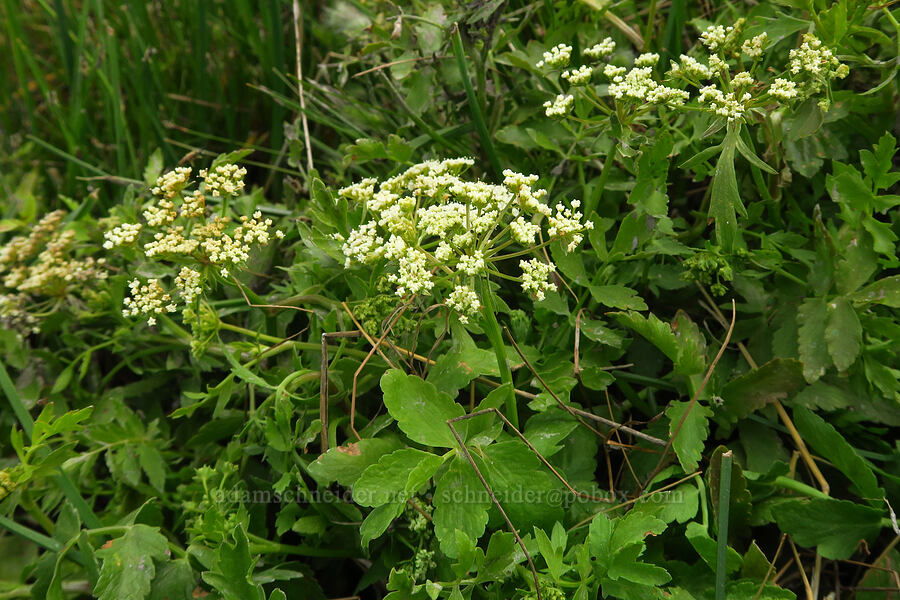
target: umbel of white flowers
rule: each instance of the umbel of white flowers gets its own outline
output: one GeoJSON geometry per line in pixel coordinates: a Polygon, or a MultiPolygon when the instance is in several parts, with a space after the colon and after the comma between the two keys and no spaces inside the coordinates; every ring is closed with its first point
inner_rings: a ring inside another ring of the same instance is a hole
{"type": "Polygon", "coordinates": [[[557,289],[549,277],[556,267],[545,259],[519,260],[521,275],[511,275],[500,272],[500,260],[537,255],[537,251],[556,240],[561,241],[567,253],[573,251],[583,239],[584,232],[594,227],[590,221],[583,221],[578,200],[552,207],[546,203],[547,190],[533,188],[539,177],[505,170],[503,183],[499,185],[463,179],[461,175],[474,161],[468,157],[420,163],[381,183],[370,177],[338,191],[340,195],[364,206],[363,222],[345,237],[339,234],[333,236],[341,243],[347,269],[354,263],[370,265],[385,262],[389,265],[387,278],[395,287],[396,295],[435,295],[456,312],[463,323],[480,309],[481,303],[474,284],[477,277],[500,277],[520,282],[524,291],[537,299],[543,299],[546,291],[557,289]]]}
{"type": "MultiPolygon", "coordinates": [[[[143,282],[136,277],[129,282],[130,297],[124,299],[123,315],[127,317],[146,315],[149,325],[155,325],[157,315],[176,312],[179,306],[188,307],[202,292],[208,275],[216,271],[223,277],[228,277],[231,268],[240,266],[247,260],[254,245],[264,246],[270,242],[271,219],[264,219],[261,212],[240,216],[236,225],[229,218],[216,215],[207,216],[206,194],[216,197],[238,196],[244,189],[245,169],[226,162],[210,170],[200,170],[202,181],[198,189],[191,192],[185,191],[191,184],[191,167],[179,167],[160,176],[151,191],[156,200],[143,211],[144,223],[121,223],[106,231],[104,246],[108,251],[120,246],[133,246],[148,259],[172,264],[174,288],[167,289],[157,277],[143,282]],[[140,240],[142,232],[153,239],[140,240]]],[[[276,229],[273,236],[281,239],[285,234],[276,229]]]]}

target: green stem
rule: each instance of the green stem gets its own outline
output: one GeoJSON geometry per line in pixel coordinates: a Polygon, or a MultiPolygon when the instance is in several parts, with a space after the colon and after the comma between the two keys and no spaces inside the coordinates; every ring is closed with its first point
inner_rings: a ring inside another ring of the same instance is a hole
{"type": "Polygon", "coordinates": [[[774,485],[797,492],[806,496],[813,498],[830,499],[828,495],[819,490],[808,485],[790,478],[783,476],[777,476],[774,481],[774,485]]]}
{"type": "Polygon", "coordinates": [[[467,71],[466,60],[458,25],[454,24],[453,32],[451,32],[452,46],[466,93],[472,119],[490,162],[496,178],[502,179],[502,169],[484,120],[476,95],[467,71]]]}
{"type": "Polygon", "coordinates": [[[721,461],[719,501],[719,513],[717,537],[716,584],[716,600],[726,600],[726,567],[728,544],[728,529],[729,525],[732,465],[733,456],[731,451],[727,451],[722,454],[721,461]]]}
{"type": "Polygon", "coordinates": [[[513,388],[511,371],[507,359],[506,351],[500,327],[496,317],[493,299],[489,284],[486,279],[480,279],[481,298],[484,305],[483,312],[483,322],[485,332],[494,350],[496,356],[502,384],[509,384],[506,401],[506,416],[514,427],[518,428],[518,418],[516,400],[513,388]]]}
{"type": "Polygon", "coordinates": [[[328,558],[345,558],[358,557],[358,553],[351,551],[338,549],[318,548],[305,545],[291,545],[274,542],[248,532],[247,537],[250,543],[248,548],[252,554],[287,554],[299,556],[319,557],[328,558]]]}

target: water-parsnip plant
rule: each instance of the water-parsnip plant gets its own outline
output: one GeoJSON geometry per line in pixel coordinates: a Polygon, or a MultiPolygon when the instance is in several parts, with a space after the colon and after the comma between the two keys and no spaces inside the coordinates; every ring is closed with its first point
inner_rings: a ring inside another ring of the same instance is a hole
{"type": "Polygon", "coordinates": [[[420,163],[382,182],[368,178],[340,190],[340,195],[364,206],[362,223],[346,236],[336,235],[346,259],[345,265],[389,263],[387,277],[400,297],[417,295],[446,304],[463,324],[480,312],[487,333],[496,352],[504,379],[511,379],[487,281],[492,278],[516,281],[526,293],[539,300],[557,286],[550,278],[556,266],[540,251],[555,241],[561,242],[566,252],[574,251],[593,224],[579,212],[580,202],[574,199],[568,207],[561,202],[552,207],[546,201],[547,191],[535,187],[539,177],[505,170],[503,184],[466,180],[461,175],[475,163],[472,159],[461,158],[420,163]],[[518,274],[508,274],[506,265],[512,259],[519,265],[518,274]]]}

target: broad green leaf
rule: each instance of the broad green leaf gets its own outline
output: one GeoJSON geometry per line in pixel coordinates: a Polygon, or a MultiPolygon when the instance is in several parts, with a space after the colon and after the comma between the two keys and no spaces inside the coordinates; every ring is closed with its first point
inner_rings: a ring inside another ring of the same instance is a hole
{"type": "Polygon", "coordinates": [[[349,442],[344,445],[331,448],[308,465],[309,473],[327,483],[335,481],[344,486],[352,486],[367,467],[377,462],[381,456],[393,451],[397,447],[397,443],[391,440],[376,438],[366,438],[356,442],[349,442]]]}
{"type": "Polygon", "coordinates": [[[529,448],[519,440],[511,440],[492,444],[484,448],[482,458],[484,466],[479,465],[495,495],[514,525],[519,528],[537,526],[549,529],[555,522],[564,519],[561,504],[562,499],[569,494],[529,448]]]}
{"type": "Polygon", "coordinates": [[[894,308],[900,308],[900,275],[894,275],[879,280],[869,285],[850,296],[850,298],[854,303],[865,304],[873,303],[880,304],[894,308]]]}
{"type": "Polygon", "coordinates": [[[467,385],[475,378],[484,375],[498,375],[496,355],[491,351],[478,348],[467,334],[463,333],[460,343],[454,343],[454,348],[438,357],[435,363],[428,371],[427,381],[435,386],[439,391],[453,395],[460,389],[467,385]]]}
{"type": "Polygon", "coordinates": [[[713,415],[713,410],[695,401],[692,407],[690,401],[681,402],[672,401],[666,411],[666,415],[669,420],[669,434],[675,437],[672,445],[683,469],[689,474],[697,469],[704,445],[709,433],[708,418],[713,415]]]}
{"type": "Polygon", "coordinates": [[[611,546],[611,541],[614,528],[613,522],[602,512],[598,512],[593,518],[589,529],[588,542],[591,556],[602,562],[602,564],[606,564],[614,550],[611,546]]]}
{"type": "Polygon", "coordinates": [[[361,544],[363,548],[367,548],[370,541],[379,537],[386,531],[395,518],[397,518],[403,512],[405,505],[405,500],[393,503],[380,505],[372,510],[366,517],[360,527],[361,544]]]}
{"type": "Polygon", "coordinates": [[[405,448],[381,457],[379,461],[366,469],[353,486],[353,498],[356,503],[365,506],[373,507],[389,503],[404,502],[429,480],[444,460],[441,456],[410,448],[405,448]]]}
{"type": "Polygon", "coordinates": [[[158,569],[152,584],[152,588],[147,600],[192,600],[192,591],[196,588],[197,580],[187,558],[180,558],[165,563],[158,569]]]}
{"type": "Polygon", "coordinates": [[[636,291],[625,286],[617,285],[612,285],[596,286],[592,285],[588,287],[593,298],[602,305],[623,310],[632,310],[641,311],[647,309],[647,305],[638,295],[636,291]]]}
{"type": "Polygon", "coordinates": [[[163,493],[165,485],[165,480],[166,472],[165,461],[160,453],[154,446],[147,444],[142,444],[138,446],[138,456],[140,465],[150,483],[158,492],[163,493]]]}
{"type": "Polygon", "coordinates": [[[163,170],[163,160],[161,148],[156,148],[149,157],[143,173],[143,181],[148,186],[153,186],[163,170]]]}
{"type": "Polygon", "coordinates": [[[515,538],[511,533],[504,531],[495,531],[490,538],[483,562],[479,572],[479,579],[493,581],[502,580],[509,576],[516,565],[524,559],[524,554],[516,542],[515,538]]]}
{"type": "Polygon", "coordinates": [[[720,391],[723,402],[722,410],[733,422],[746,417],[752,413],[777,400],[786,400],[805,385],[802,370],[802,365],[798,360],[776,358],[754,370],[731,381],[720,391]]]}
{"type": "Polygon", "coordinates": [[[163,561],[167,559],[168,541],[155,527],[139,524],[129,527],[123,535],[108,542],[100,549],[96,551],[96,556],[102,560],[100,575],[93,592],[100,600],[143,600],[150,593],[151,585],[156,573],[155,561],[163,561]]]}
{"type": "MultiPolygon", "coordinates": [[[[411,440],[424,445],[438,447],[453,448],[458,444],[446,422],[451,419],[465,414],[463,407],[452,400],[448,394],[438,392],[435,386],[418,377],[406,374],[398,370],[390,370],[381,378],[381,387],[384,394],[384,403],[392,417],[397,421],[400,428],[411,440]]],[[[464,438],[465,422],[454,425],[464,438]]]]}
{"type": "Polygon", "coordinates": [[[803,374],[808,382],[812,383],[821,378],[832,363],[825,338],[825,334],[828,316],[826,303],[823,298],[808,298],[800,306],[798,310],[798,349],[800,358],[803,364],[803,374]]]}
{"type": "Polygon", "coordinates": [[[828,304],[828,321],[825,331],[825,338],[829,353],[836,367],[841,371],[848,369],[856,360],[860,351],[862,339],[862,329],[856,312],[849,301],[845,297],[840,297],[828,304]]]}
{"type": "Polygon", "coordinates": [[[433,499],[434,512],[433,519],[434,530],[440,544],[441,551],[451,558],[457,558],[456,530],[459,530],[474,543],[484,532],[488,519],[488,512],[491,502],[471,465],[462,458],[456,457],[437,483],[433,499]]]}
{"type": "Polygon", "coordinates": [[[882,511],[844,500],[815,498],[793,500],[781,503],[773,514],[780,529],[791,536],[797,544],[806,547],[816,546],[819,554],[828,559],[841,560],[851,557],[862,540],[871,541],[881,529],[882,511]]]}
{"type": "Polygon", "coordinates": [[[706,368],[706,340],[699,328],[684,311],[678,310],[671,327],[677,343],[678,358],[675,362],[675,372],[684,375],[693,375],[705,372],[706,368]]]}
{"type": "Polygon", "coordinates": [[[816,452],[828,460],[852,482],[855,488],[855,492],[863,498],[872,501],[878,501],[884,497],[884,490],[879,487],[874,473],[869,465],[833,426],[811,411],[801,406],[796,406],[793,411],[794,423],[806,443],[816,452]]]}
{"type": "Polygon", "coordinates": [[[665,354],[673,363],[678,360],[678,343],[670,325],[660,320],[652,313],[647,317],[633,311],[609,313],[617,322],[632,329],[645,338],[665,354]]]}

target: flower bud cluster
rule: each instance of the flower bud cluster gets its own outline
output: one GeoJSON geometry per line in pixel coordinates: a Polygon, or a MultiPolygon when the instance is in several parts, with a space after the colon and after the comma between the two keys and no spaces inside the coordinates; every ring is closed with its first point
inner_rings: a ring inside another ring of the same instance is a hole
{"type": "MultiPolygon", "coordinates": [[[[505,258],[500,251],[514,245],[521,247],[513,256],[529,254],[558,239],[570,253],[582,240],[585,231],[592,228],[592,223],[584,220],[576,200],[569,206],[559,202],[553,209],[545,202],[546,190],[533,188],[539,177],[506,171],[501,185],[462,179],[461,173],[475,162],[470,159],[453,159],[442,161],[427,161],[381,183],[365,180],[339,190],[340,195],[365,207],[363,222],[346,236],[334,235],[341,244],[347,267],[355,263],[370,265],[387,261],[390,273],[387,278],[398,296],[439,294],[464,323],[479,310],[481,303],[474,284],[477,278],[498,275],[498,262],[505,258]],[[546,222],[546,241],[537,242],[546,222]]],[[[545,290],[556,289],[546,280],[554,266],[535,267],[528,261],[520,277],[503,276],[520,281],[525,292],[542,299],[545,290]]]]}
{"type": "MultiPolygon", "coordinates": [[[[767,49],[768,36],[765,32],[745,39],[745,19],[740,19],[731,26],[713,25],[701,32],[699,40],[706,52],[704,60],[682,53],[676,61],[671,61],[669,70],[661,78],[658,70],[659,54],[645,52],[634,59],[631,67],[609,64],[598,67],[608,81],[607,91],[616,106],[617,115],[628,123],[661,105],[675,110],[689,110],[707,112],[731,122],[745,119],[755,110],[770,109],[773,102],[783,104],[807,98],[827,88],[832,80],[846,77],[849,69],[838,61],[833,51],[812,34],[805,34],[799,47],[790,51],[788,68],[783,77],[769,78],[759,65],[767,49]]],[[[547,117],[565,118],[571,111],[576,94],[582,94],[595,106],[600,100],[602,89],[579,89],[575,87],[589,85],[593,69],[584,66],[564,71],[560,76],[571,85],[570,93],[561,93],[543,104],[547,117]]],[[[584,52],[585,56],[595,60],[611,54],[616,45],[608,38],[584,52]]],[[[563,44],[549,51],[543,62],[562,60],[563,44]]]]}
{"type": "MultiPolygon", "coordinates": [[[[151,325],[156,322],[156,314],[175,312],[180,302],[183,307],[190,305],[202,294],[207,277],[215,273],[227,278],[229,269],[241,265],[249,259],[252,247],[267,245],[273,236],[271,219],[264,219],[260,211],[239,217],[237,226],[228,216],[215,215],[207,217],[206,194],[216,197],[236,196],[245,189],[244,177],[246,169],[227,163],[199,173],[203,179],[199,189],[189,192],[191,168],[180,167],[159,177],[152,191],[156,201],[142,212],[146,223],[117,223],[106,232],[104,248],[109,249],[127,245],[132,246],[145,258],[172,264],[177,270],[171,291],[166,289],[161,278],[150,279],[144,285],[137,278],[130,283],[131,297],[125,299],[124,317],[147,315],[151,325]],[[143,234],[150,239],[141,239],[143,234]]],[[[273,235],[280,238],[283,234],[276,230],[273,235]]]]}
{"type": "Polygon", "coordinates": [[[64,226],[65,211],[54,211],[44,216],[27,235],[16,236],[0,247],[0,324],[20,332],[37,331],[40,319],[37,315],[45,316],[67,304],[82,305],[81,292],[86,291],[85,286],[107,277],[106,260],[79,256],[75,231],[64,226]]]}
{"type": "Polygon", "coordinates": [[[541,68],[545,66],[552,68],[561,68],[566,66],[569,62],[572,50],[572,46],[564,44],[559,44],[543,54],[543,59],[536,64],[536,67],[541,68]]]}

